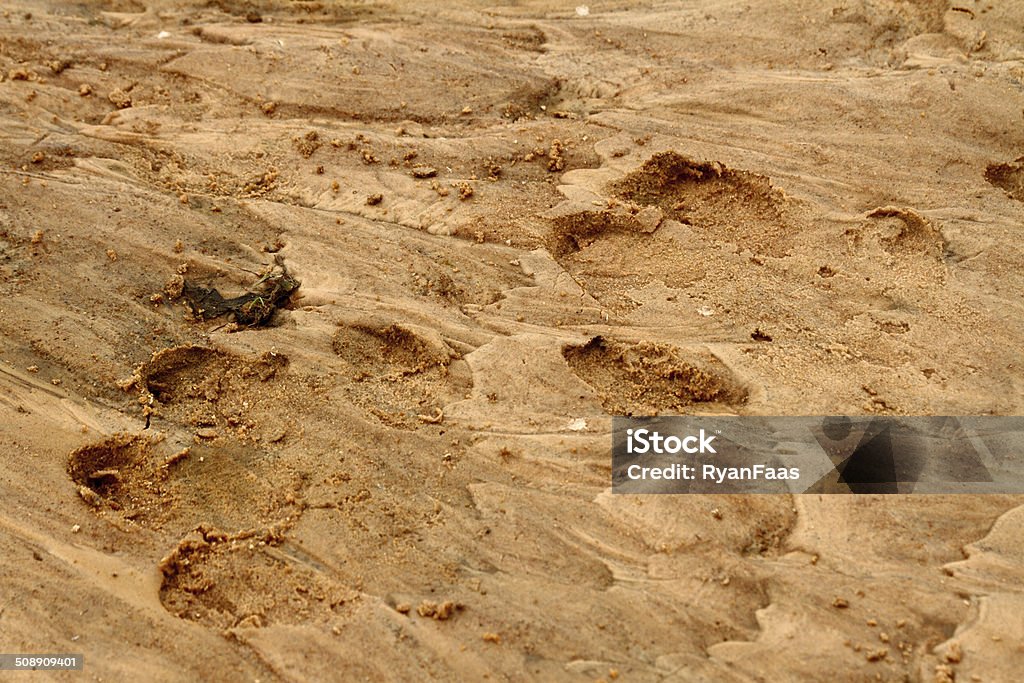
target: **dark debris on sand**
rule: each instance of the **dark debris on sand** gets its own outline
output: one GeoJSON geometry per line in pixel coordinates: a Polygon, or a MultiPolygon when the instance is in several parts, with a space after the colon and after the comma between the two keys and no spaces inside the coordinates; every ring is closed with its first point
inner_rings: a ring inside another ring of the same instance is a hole
{"type": "Polygon", "coordinates": [[[230,298],[224,298],[218,290],[193,283],[185,280],[182,287],[181,297],[193,315],[204,320],[208,320],[228,315],[236,324],[251,327],[265,326],[269,323],[278,309],[286,306],[301,283],[290,276],[282,263],[278,261],[273,268],[261,275],[246,294],[230,298]]]}

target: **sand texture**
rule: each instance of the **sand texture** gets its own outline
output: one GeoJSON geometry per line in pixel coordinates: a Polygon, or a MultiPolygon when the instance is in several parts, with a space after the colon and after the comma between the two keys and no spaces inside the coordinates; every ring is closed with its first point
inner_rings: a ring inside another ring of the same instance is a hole
{"type": "Polygon", "coordinates": [[[1018,414],[1024,408],[1024,1],[916,0],[593,2],[585,9],[551,0],[482,3],[122,0],[71,2],[7,0],[0,21],[0,652],[85,653],[86,673],[6,674],[4,680],[194,681],[844,681],[1015,682],[1024,668],[1024,496],[613,496],[610,491],[611,414],[1018,414]]]}

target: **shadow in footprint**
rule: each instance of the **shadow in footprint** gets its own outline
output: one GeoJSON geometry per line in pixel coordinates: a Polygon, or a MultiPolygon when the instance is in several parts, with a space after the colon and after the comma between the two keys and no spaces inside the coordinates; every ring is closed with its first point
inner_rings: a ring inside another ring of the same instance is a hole
{"type": "Polygon", "coordinates": [[[1019,201],[1024,201],[1024,157],[1019,157],[1015,161],[1008,163],[990,164],[986,169],[984,176],[989,183],[1007,193],[1009,197],[1019,201]]]}

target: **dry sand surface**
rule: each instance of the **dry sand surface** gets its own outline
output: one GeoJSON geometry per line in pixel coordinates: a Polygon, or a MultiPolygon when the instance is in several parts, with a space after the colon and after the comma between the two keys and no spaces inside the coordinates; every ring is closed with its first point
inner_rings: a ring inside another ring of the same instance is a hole
{"type": "Polygon", "coordinates": [[[569,3],[541,0],[482,3],[120,0],[72,2],[6,0],[0,27],[0,652],[85,653],[85,673],[4,674],[3,680],[208,681],[448,680],[713,681],[1017,681],[1024,663],[1024,496],[611,496],[609,416],[618,413],[811,414],[1020,414],[1024,408],[1024,160],[1024,2],[1017,0],[736,0],[569,3]],[[190,315],[187,294],[214,287],[227,298],[257,288],[262,311],[284,271],[302,285],[266,327],[190,315]]]}

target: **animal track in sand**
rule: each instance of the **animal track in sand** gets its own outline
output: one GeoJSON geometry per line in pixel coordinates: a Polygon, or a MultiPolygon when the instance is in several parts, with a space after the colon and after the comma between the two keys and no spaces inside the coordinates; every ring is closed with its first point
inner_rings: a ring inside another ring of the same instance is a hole
{"type": "Polygon", "coordinates": [[[944,282],[947,272],[948,245],[939,227],[930,220],[909,208],[886,206],[869,211],[860,224],[845,231],[845,236],[848,242],[848,255],[855,258],[858,272],[869,274],[874,283],[895,283],[906,279],[908,273],[913,273],[924,281],[930,281],[938,284],[944,282]]]}
{"type": "Polygon", "coordinates": [[[420,425],[439,422],[442,418],[444,404],[463,398],[472,386],[472,377],[468,364],[459,358],[441,342],[433,342],[398,324],[355,323],[341,326],[332,339],[333,352],[344,362],[343,374],[350,380],[343,385],[347,398],[390,426],[408,429],[420,425]]]}
{"type": "Polygon", "coordinates": [[[717,405],[732,408],[746,402],[747,391],[725,366],[710,353],[685,353],[675,347],[651,342],[629,343],[615,341],[598,336],[582,346],[567,346],[562,352],[572,371],[595,390],[602,405],[608,413],[619,415],[648,415],[684,412],[695,404],[717,405]]]}
{"type": "Polygon", "coordinates": [[[670,288],[683,288],[704,276],[706,268],[703,255],[682,247],[669,230],[658,229],[663,214],[657,209],[640,209],[634,206],[630,208],[618,207],[598,211],[573,209],[550,218],[552,228],[548,240],[548,248],[555,260],[593,297],[609,308],[628,311],[639,305],[630,295],[630,290],[639,289],[654,281],[660,281],[670,288]]]}
{"type": "Polygon", "coordinates": [[[867,218],[881,220],[896,219],[895,223],[889,226],[888,232],[880,233],[878,238],[885,250],[895,255],[924,255],[939,260],[943,258],[946,246],[945,241],[940,230],[927,219],[911,209],[895,207],[882,207],[869,212],[867,218]]]}
{"type": "Polygon", "coordinates": [[[121,518],[152,528],[182,531],[204,522],[235,528],[264,524],[279,517],[293,507],[301,494],[303,482],[266,453],[232,441],[215,442],[216,445],[194,444],[186,448],[171,448],[161,442],[160,436],[120,433],[76,449],[69,456],[67,470],[82,499],[98,513],[116,512],[121,518]]]}
{"type": "Polygon", "coordinates": [[[631,293],[657,281],[672,289],[686,289],[715,270],[716,245],[735,245],[728,251],[747,250],[756,254],[784,256],[802,230],[803,220],[783,195],[772,187],[767,177],[748,172],[732,170],[716,162],[699,162],[672,151],[657,153],[636,170],[607,186],[614,198],[602,209],[567,203],[547,215],[551,226],[547,246],[552,255],[593,297],[609,308],[628,311],[639,305],[631,293]]]}
{"type": "Polygon", "coordinates": [[[701,162],[671,151],[654,155],[638,169],[612,184],[609,189],[618,197],[642,205],[659,207],[667,217],[691,225],[701,236],[714,241],[735,243],[739,248],[772,256],[785,256],[788,236],[800,230],[788,214],[786,198],[773,187],[767,177],[746,171],[730,169],[717,162],[701,162]]]}
{"type": "Polygon", "coordinates": [[[73,451],[69,458],[67,472],[79,488],[80,497],[103,517],[109,512],[153,530],[180,534],[195,528],[159,564],[163,579],[159,594],[162,604],[172,614],[222,629],[240,625],[261,626],[276,622],[295,623],[323,620],[356,594],[337,585],[304,563],[292,561],[276,547],[284,543],[284,532],[302,512],[296,505],[301,486],[275,463],[244,448],[196,446],[165,457],[157,440],[139,435],[119,434],[73,451]],[[214,526],[244,530],[231,534],[212,530],[214,526]]]}
{"type": "Polygon", "coordinates": [[[135,379],[135,385],[155,398],[157,420],[162,416],[189,427],[199,429],[206,439],[226,436],[267,443],[281,443],[289,434],[289,414],[320,389],[317,379],[303,382],[302,386],[291,378],[284,380],[288,363],[286,355],[267,352],[258,356],[244,357],[199,346],[182,346],[165,349],[154,354],[151,360],[140,367],[135,379]]]}
{"type": "Polygon", "coordinates": [[[160,600],[166,610],[176,616],[218,629],[237,627],[262,627],[278,623],[293,624],[327,621],[345,611],[345,605],[357,599],[358,593],[335,582],[322,573],[291,557],[280,548],[284,540],[282,528],[244,531],[233,535],[205,526],[200,526],[183,538],[159,564],[162,577],[160,600]]]}

